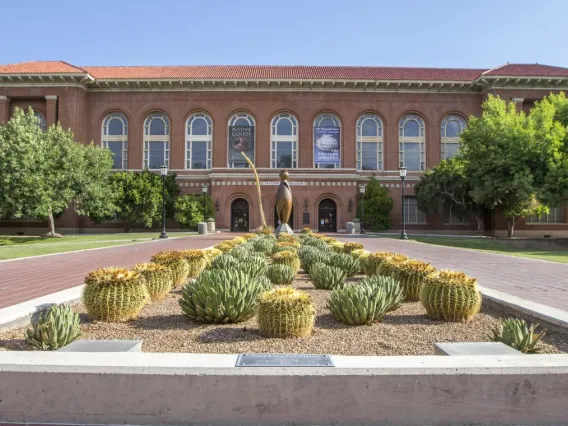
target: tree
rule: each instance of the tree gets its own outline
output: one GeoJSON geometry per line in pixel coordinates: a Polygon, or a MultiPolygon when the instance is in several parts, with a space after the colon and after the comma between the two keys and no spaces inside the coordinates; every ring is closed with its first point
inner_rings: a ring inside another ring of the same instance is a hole
{"type": "Polygon", "coordinates": [[[366,227],[373,231],[377,231],[389,229],[391,225],[390,215],[393,205],[393,201],[387,188],[381,186],[378,180],[373,175],[366,186],[366,190],[364,196],[364,215],[361,214],[362,204],[359,199],[357,206],[357,212],[358,216],[366,227]]]}
{"type": "Polygon", "coordinates": [[[31,107],[26,114],[21,108],[16,108],[13,115],[6,125],[0,127],[0,215],[9,214],[14,217],[30,216],[48,220],[49,231],[45,236],[56,236],[54,217],[63,212],[70,203],[74,203],[79,214],[100,214],[114,210],[111,192],[107,178],[112,166],[111,152],[94,146],[85,146],[75,141],[73,133],[62,128],[59,124],[50,126],[44,133],[41,129],[31,107]]]}
{"type": "MultiPolygon", "coordinates": [[[[462,146],[458,155],[465,163],[465,173],[472,188],[470,194],[475,203],[491,209],[500,209],[508,219],[508,236],[512,237],[517,219],[531,215],[535,210],[527,207],[536,205],[547,167],[545,157],[535,135],[535,127],[531,118],[526,116],[523,112],[518,112],[514,103],[507,103],[498,97],[490,95],[484,103],[481,117],[471,117],[467,127],[461,134],[462,146]]],[[[537,210],[542,214],[548,208],[541,206],[537,210]]]]}
{"type": "Polygon", "coordinates": [[[417,203],[417,207],[427,215],[443,212],[448,205],[460,219],[468,220],[471,216],[475,218],[477,223],[478,231],[484,232],[483,211],[483,207],[475,202],[470,194],[472,188],[466,174],[466,164],[464,160],[460,158],[452,158],[442,161],[433,168],[426,171],[419,183],[414,186],[417,203]]]}
{"type": "Polygon", "coordinates": [[[197,230],[197,224],[204,221],[210,217],[214,217],[213,199],[208,195],[187,194],[177,198],[175,202],[175,213],[174,218],[182,227],[194,230],[197,230]],[[205,202],[205,217],[203,214],[204,204],[205,202]]]}

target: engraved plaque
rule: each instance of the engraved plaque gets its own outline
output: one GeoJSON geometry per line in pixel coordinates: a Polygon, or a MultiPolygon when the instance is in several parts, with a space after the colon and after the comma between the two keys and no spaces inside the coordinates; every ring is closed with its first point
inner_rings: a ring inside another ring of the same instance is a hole
{"type": "Polygon", "coordinates": [[[334,367],[333,361],[329,355],[307,354],[241,354],[237,357],[236,367],[334,367]]]}

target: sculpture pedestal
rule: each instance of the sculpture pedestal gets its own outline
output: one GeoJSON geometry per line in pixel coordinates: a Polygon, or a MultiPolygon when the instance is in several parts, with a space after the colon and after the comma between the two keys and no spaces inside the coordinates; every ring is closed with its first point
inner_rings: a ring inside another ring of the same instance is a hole
{"type": "Polygon", "coordinates": [[[279,225],[275,232],[277,237],[279,235],[282,233],[293,235],[294,233],[294,232],[290,226],[286,223],[279,225]]]}

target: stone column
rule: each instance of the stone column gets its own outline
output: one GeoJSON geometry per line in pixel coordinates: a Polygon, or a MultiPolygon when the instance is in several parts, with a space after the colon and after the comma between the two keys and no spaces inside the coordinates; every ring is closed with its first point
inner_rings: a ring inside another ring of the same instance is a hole
{"type": "Polygon", "coordinates": [[[58,96],[54,95],[45,95],[46,105],[46,122],[47,126],[49,126],[56,123],[57,117],[57,104],[58,96]]]}
{"type": "Polygon", "coordinates": [[[6,96],[2,95],[0,95],[0,124],[8,123],[7,122],[10,117],[10,100],[11,99],[6,96]]]}

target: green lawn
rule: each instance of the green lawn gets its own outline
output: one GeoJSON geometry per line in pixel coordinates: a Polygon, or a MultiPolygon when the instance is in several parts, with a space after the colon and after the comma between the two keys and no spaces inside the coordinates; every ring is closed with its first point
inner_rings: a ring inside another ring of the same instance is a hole
{"type": "Polygon", "coordinates": [[[545,260],[562,263],[568,263],[568,250],[523,249],[514,247],[502,241],[486,238],[447,237],[443,236],[410,236],[409,239],[423,243],[447,246],[496,253],[535,259],[545,260]]]}
{"type": "MultiPolygon", "coordinates": [[[[159,232],[154,232],[150,233],[128,233],[112,234],[90,235],[80,235],[66,236],[62,238],[49,238],[17,236],[0,236],[0,260],[4,260],[25,257],[67,252],[86,249],[117,246],[137,242],[150,241],[159,237],[159,232]]],[[[195,234],[191,232],[177,232],[169,234],[170,238],[195,234]]]]}

